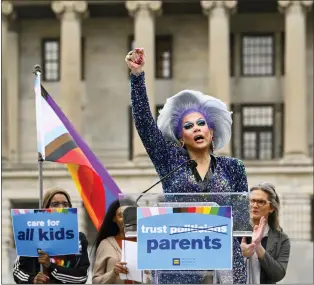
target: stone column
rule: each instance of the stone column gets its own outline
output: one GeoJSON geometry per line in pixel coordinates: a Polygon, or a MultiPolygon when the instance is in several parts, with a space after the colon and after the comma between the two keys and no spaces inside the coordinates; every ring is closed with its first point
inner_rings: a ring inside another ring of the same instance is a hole
{"type": "Polygon", "coordinates": [[[9,97],[8,94],[7,82],[8,78],[8,60],[7,62],[8,57],[7,50],[8,52],[7,46],[8,32],[9,20],[13,13],[13,6],[11,2],[7,1],[2,1],[1,4],[2,8],[1,13],[2,11],[2,28],[1,26],[2,32],[2,55],[1,53],[2,61],[2,73],[1,80],[2,86],[1,90],[2,104],[2,136],[3,140],[2,151],[2,158],[8,160],[9,153],[8,130],[9,130],[8,125],[8,114],[7,105],[9,97]]]}
{"type": "Polygon", "coordinates": [[[19,155],[19,95],[19,85],[20,87],[19,78],[19,32],[14,28],[8,33],[7,50],[7,55],[10,61],[7,67],[7,95],[8,93],[6,106],[7,110],[7,122],[8,130],[7,128],[8,154],[8,159],[11,164],[15,164],[18,163],[19,155]]]}
{"type": "Polygon", "coordinates": [[[10,255],[9,251],[12,250],[14,245],[12,228],[11,217],[11,204],[10,200],[6,197],[3,197],[2,204],[2,214],[3,212],[2,219],[2,266],[2,275],[4,278],[8,277],[8,280],[3,280],[4,283],[8,283],[10,279],[8,276],[13,273],[11,273],[13,268],[9,268],[9,263],[10,255]]]}
{"type": "Polygon", "coordinates": [[[285,107],[284,140],[284,160],[293,161],[303,160],[308,161],[307,118],[307,111],[306,56],[306,13],[312,5],[314,1],[278,1],[280,11],[285,13],[285,57],[284,100],[285,107]]]}
{"type": "MultiPolygon", "coordinates": [[[[231,102],[230,95],[230,71],[229,73],[230,65],[229,40],[230,35],[229,20],[230,12],[236,7],[237,1],[200,1],[204,12],[208,17],[209,29],[208,27],[209,34],[208,41],[209,55],[208,60],[209,58],[209,95],[216,97],[226,103],[229,108],[231,102]]],[[[218,152],[225,155],[230,155],[230,143],[218,152]]]]}
{"type": "Polygon", "coordinates": [[[61,21],[61,37],[60,35],[61,43],[61,108],[79,133],[81,129],[82,112],[81,107],[82,102],[81,69],[81,26],[82,16],[85,16],[87,12],[87,1],[52,1],[52,10],[57,14],[61,21]]]}
{"type": "MultiPolygon", "coordinates": [[[[154,101],[155,93],[155,17],[156,13],[160,13],[161,9],[162,1],[126,1],[126,7],[129,11],[130,15],[134,17],[134,29],[135,47],[140,47],[144,48],[146,54],[145,73],[146,86],[151,110],[153,115],[155,114],[155,99],[154,101]]],[[[136,162],[139,162],[147,160],[147,154],[138,135],[136,130],[134,128],[133,147],[133,157],[136,162]]]]}

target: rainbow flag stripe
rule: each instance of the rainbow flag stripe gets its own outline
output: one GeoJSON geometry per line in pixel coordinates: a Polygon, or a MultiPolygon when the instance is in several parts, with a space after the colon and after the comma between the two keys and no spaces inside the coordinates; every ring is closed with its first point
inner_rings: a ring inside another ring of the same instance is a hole
{"type": "Polygon", "coordinates": [[[138,214],[138,218],[143,218],[158,215],[172,214],[179,213],[191,213],[202,214],[220,216],[228,218],[231,218],[231,208],[228,206],[215,207],[207,206],[201,206],[199,207],[181,207],[177,208],[165,207],[147,207],[139,208],[138,214]]]}
{"type": "Polygon", "coordinates": [[[64,214],[77,214],[77,208],[51,208],[47,209],[12,209],[11,211],[11,215],[14,216],[26,214],[33,213],[56,213],[56,212],[64,214]]]}

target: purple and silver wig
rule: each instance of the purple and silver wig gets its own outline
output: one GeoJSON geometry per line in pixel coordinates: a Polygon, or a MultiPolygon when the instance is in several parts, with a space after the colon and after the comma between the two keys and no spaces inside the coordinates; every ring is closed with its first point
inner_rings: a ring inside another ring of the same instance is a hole
{"type": "Polygon", "coordinates": [[[231,115],[233,113],[228,111],[225,103],[220,100],[197,91],[189,90],[184,90],[169,98],[168,98],[163,108],[160,112],[157,121],[158,127],[166,139],[180,145],[180,139],[182,136],[182,124],[185,116],[191,113],[197,112],[203,115],[207,123],[208,127],[213,129],[213,133],[215,145],[215,149],[221,149],[230,141],[232,120],[231,115]]]}

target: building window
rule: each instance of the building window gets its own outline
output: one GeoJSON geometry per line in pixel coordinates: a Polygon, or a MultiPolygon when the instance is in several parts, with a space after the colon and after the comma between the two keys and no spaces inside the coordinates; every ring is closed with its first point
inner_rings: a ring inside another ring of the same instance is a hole
{"type": "Polygon", "coordinates": [[[241,60],[241,72],[242,76],[270,76],[274,75],[275,71],[275,61],[274,57],[275,47],[274,34],[242,34],[241,41],[241,49],[242,53],[241,60]]]}
{"type": "Polygon", "coordinates": [[[229,39],[229,46],[230,60],[229,58],[230,62],[230,76],[234,76],[234,67],[235,67],[234,63],[235,57],[234,58],[235,50],[235,37],[233,33],[231,33],[229,39]]]}
{"type": "Polygon", "coordinates": [[[54,39],[44,39],[42,45],[42,59],[43,65],[42,63],[43,71],[43,80],[46,81],[59,81],[60,77],[60,40],[56,38],[54,39]]]}
{"type": "MultiPolygon", "coordinates": [[[[43,39],[42,49],[43,81],[59,81],[61,76],[60,75],[60,64],[61,66],[60,57],[60,41],[59,37],[54,39],[43,39]]],[[[85,80],[85,40],[82,36],[81,41],[81,80],[85,80]]]]}
{"type": "Polygon", "coordinates": [[[156,55],[155,53],[156,59],[156,78],[163,79],[168,79],[172,78],[172,37],[167,35],[168,36],[157,36],[156,39],[156,49],[155,47],[156,55]]]}
{"type": "Polygon", "coordinates": [[[281,61],[281,74],[284,75],[285,73],[285,33],[283,32],[281,32],[281,59],[280,57],[281,61]]]}
{"type": "Polygon", "coordinates": [[[133,35],[132,35],[128,37],[128,49],[127,53],[128,52],[134,49],[135,47],[135,40],[133,35]]]}
{"type": "MultiPolygon", "coordinates": [[[[172,36],[168,35],[157,35],[155,39],[155,75],[157,79],[171,79],[172,77],[172,36]]],[[[128,51],[132,50],[135,48],[134,43],[134,36],[129,36],[128,43],[128,51]]]]}
{"type": "Polygon", "coordinates": [[[279,102],[274,104],[231,104],[231,109],[233,112],[233,120],[232,129],[233,133],[232,138],[232,154],[233,156],[248,160],[265,160],[278,159],[282,158],[284,143],[284,107],[283,103],[279,102]]]}
{"type": "Polygon", "coordinates": [[[274,158],[274,111],[273,106],[242,106],[241,116],[242,118],[242,155],[243,159],[256,159],[269,160],[274,158]]]}

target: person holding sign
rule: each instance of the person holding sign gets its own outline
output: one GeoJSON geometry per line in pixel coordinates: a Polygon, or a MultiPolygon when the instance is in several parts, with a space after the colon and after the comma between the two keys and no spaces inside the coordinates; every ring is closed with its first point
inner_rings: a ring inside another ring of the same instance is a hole
{"type": "MultiPolygon", "coordinates": [[[[82,284],[86,283],[88,276],[88,269],[90,265],[89,259],[87,251],[88,243],[84,234],[80,232],[79,235],[80,251],[80,255],[70,255],[51,257],[45,252],[40,249],[38,249],[39,258],[33,257],[18,256],[14,264],[13,275],[14,279],[17,284],[68,284],[72,283],[76,284],[80,283],[82,284]],[[43,272],[40,271],[40,265],[43,265],[43,272]]],[[[50,190],[45,193],[43,200],[42,208],[71,208],[72,206],[69,194],[64,190],[60,188],[56,188],[50,190]]]]}
{"type": "MultiPolygon", "coordinates": [[[[120,207],[120,200],[115,200],[110,206],[107,211],[103,222],[96,239],[95,244],[95,263],[93,267],[93,271],[92,284],[113,284],[136,283],[129,280],[121,280],[118,274],[127,274],[128,270],[126,263],[121,261],[122,255],[121,251],[123,242],[125,239],[123,225],[123,213],[124,207],[120,207]]],[[[128,239],[134,241],[136,239],[128,239]]]]}
{"type": "MultiPolygon", "coordinates": [[[[176,169],[175,173],[162,181],[164,193],[193,193],[226,192],[248,192],[246,172],[243,162],[235,158],[214,155],[215,150],[223,148],[230,141],[232,124],[231,113],[227,109],[226,104],[220,100],[197,91],[189,90],[182,91],[167,100],[159,115],[156,124],[150,110],[146,89],[144,72],[145,56],[143,49],[136,49],[129,52],[125,60],[131,71],[131,96],[133,116],[137,130],[145,148],[153,163],[160,178],[164,177],[176,169]],[[192,159],[195,163],[190,163],[192,159]]],[[[233,244],[233,272],[220,272],[220,283],[246,283],[246,272],[239,241],[234,237],[233,244]]],[[[158,281],[164,283],[200,283],[202,276],[195,274],[190,275],[182,273],[181,276],[178,271],[172,274],[166,273],[158,281]]],[[[249,219],[249,210],[243,209],[238,221],[249,219]]]]}
{"type": "Polygon", "coordinates": [[[290,250],[290,242],[288,236],[282,230],[279,223],[279,213],[280,201],[273,185],[269,183],[261,183],[261,184],[254,186],[250,189],[250,199],[251,211],[250,211],[253,227],[253,237],[247,240],[244,236],[242,240],[241,247],[244,258],[246,256],[248,276],[247,283],[250,284],[267,284],[279,282],[284,278],[289,260],[290,250]]]}

